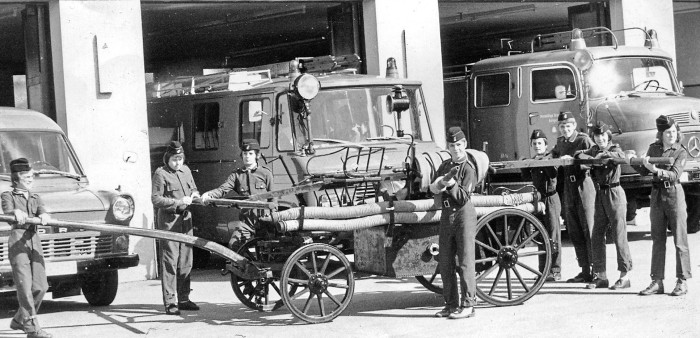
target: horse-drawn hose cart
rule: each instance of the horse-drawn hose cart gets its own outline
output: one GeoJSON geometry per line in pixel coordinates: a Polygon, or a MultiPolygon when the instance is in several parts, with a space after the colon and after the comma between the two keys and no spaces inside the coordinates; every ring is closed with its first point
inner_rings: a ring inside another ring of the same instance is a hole
{"type": "MultiPolygon", "coordinates": [[[[433,199],[414,200],[395,200],[341,207],[302,207],[272,212],[267,222],[271,225],[267,231],[258,231],[258,237],[246,242],[235,252],[219,244],[196,237],[167,231],[57,220],[50,221],[47,225],[125,234],[187,243],[223,257],[228,261],[224,273],[231,273],[231,284],[236,297],[249,308],[270,312],[286,305],[293,315],[306,322],[317,323],[330,321],[342,313],[351,301],[355,288],[354,272],[359,271],[383,276],[400,278],[414,276],[422,285],[435,292],[442,292],[438,269],[438,231],[440,216],[440,202],[433,199]],[[337,233],[354,232],[354,265],[348,258],[349,253],[341,251],[335,244],[337,233]]],[[[484,301],[497,306],[521,304],[538,292],[545,280],[546,274],[537,269],[539,257],[546,261],[543,271],[550,271],[552,246],[547,232],[535,214],[545,211],[537,191],[497,195],[472,195],[471,200],[477,209],[476,255],[477,296],[484,301]]],[[[206,204],[221,207],[272,209],[273,203],[259,200],[265,195],[242,200],[210,200],[206,204]]],[[[518,168],[554,165],[572,165],[574,160],[520,161],[492,163],[495,167],[518,168]]],[[[309,182],[273,194],[291,194],[318,189],[333,182],[325,181],[309,182]]],[[[13,222],[13,216],[0,215],[0,221],[13,222]]],[[[27,223],[40,224],[39,218],[30,218],[27,223]]],[[[482,162],[479,174],[487,175],[482,162]]]]}

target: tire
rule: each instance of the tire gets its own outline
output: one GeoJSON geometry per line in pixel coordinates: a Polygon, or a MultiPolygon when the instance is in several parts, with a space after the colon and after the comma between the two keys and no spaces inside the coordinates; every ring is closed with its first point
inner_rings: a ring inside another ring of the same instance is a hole
{"type": "Polygon", "coordinates": [[[118,288],[118,270],[112,270],[103,272],[86,274],[82,276],[81,287],[83,294],[90,305],[95,306],[106,306],[112,303],[116,296],[118,288]]]}

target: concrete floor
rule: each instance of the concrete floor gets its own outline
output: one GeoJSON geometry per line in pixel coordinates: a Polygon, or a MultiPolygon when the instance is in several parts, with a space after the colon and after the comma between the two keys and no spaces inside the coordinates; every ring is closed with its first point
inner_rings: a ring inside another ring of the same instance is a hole
{"type": "MultiPolygon", "coordinates": [[[[651,246],[647,210],[642,209],[636,225],[628,227],[634,269],[630,273],[633,288],[620,291],[585,289],[583,284],[570,284],[559,282],[545,284],[535,296],[520,306],[496,307],[480,302],[474,318],[459,320],[437,319],[432,315],[443,307],[442,297],[426,290],[412,278],[394,279],[362,274],[357,275],[353,300],[345,311],[332,322],[312,325],[299,321],[284,307],[273,312],[261,313],[248,309],[237,300],[230,286],[228,276],[221,276],[215,269],[194,271],[191,298],[203,308],[197,312],[183,312],[181,316],[168,316],[163,313],[159,280],[122,283],[115,303],[107,307],[89,307],[81,296],[45,301],[39,316],[41,324],[56,337],[301,337],[325,336],[346,337],[444,337],[456,335],[514,337],[530,336],[551,337],[640,337],[655,336],[678,337],[700,337],[700,277],[689,280],[690,293],[682,297],[663,295],[640,297],[636,293],[648,285],[651,246]]],[[[24,337],[22,333],[8,329],[10,320],[17,306],[16,301],[3,299],[0,304],[0,337],[24,337]]],[[[572,247],[566,241],[563,251],[563,278],[569,278],[578,272],[572,247]]],[[[700,234],[689,235],[692,267],[696,274],[700,274],[700,234]]],[[[671,237],[668,239],[666,293],[673,289],[675,262],[671,237]]],[[[614,245],[610,244],[607,249],[609,278],[616,279],[614,245]]]]}

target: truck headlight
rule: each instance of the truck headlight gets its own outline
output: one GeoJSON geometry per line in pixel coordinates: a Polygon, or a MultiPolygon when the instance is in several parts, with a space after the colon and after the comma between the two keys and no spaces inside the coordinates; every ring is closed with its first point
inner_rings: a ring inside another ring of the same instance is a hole
{"type": "Polygon", "coordinates": [[[310,100],[314,98],[318,93],[320,91],[321,85],[318,79],[312,75],[308,74],[302,74],[295,79],[293,85],[295,93],[300,97],[306,100],[310,100]]]}
{"type": "Polygon", "coordinates": [[[132,197],[126,195],[122,195],[115,199],[112,205],[112,212],[114,217],[116,221],[123,222],[129,220],[134,214],[134,202],[132,197]]]}

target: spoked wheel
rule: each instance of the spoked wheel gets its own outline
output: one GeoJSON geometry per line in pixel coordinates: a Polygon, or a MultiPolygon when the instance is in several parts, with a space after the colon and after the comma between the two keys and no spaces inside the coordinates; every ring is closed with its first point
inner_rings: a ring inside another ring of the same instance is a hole
{"type": "MultiPolygon", "coordinates": [[[[284,305],[281,295],[281,290],[278,285],[279,279],[279,272],[273,270],[273,277],[269,278],[263,278],[252,280],[245,280],[231,273],[231,283],[234,293],[241,302],[248,307],[260,311],[273,311],[284,305]]],[[[283,257],[277,257],[274,255],[267,255],[265,258],[268,262],[264,262],[262,255],[257,249],[258,238],[253,238],[245,243],[239,248],[238,253],[244,257],[264,267],[271,259],[284,261],[283,257]]],[[[287,290],[293,294],[296,290],[296,285],[287,290]]]]}
{"type": "Polygon", "coordinates": [[[282,298],[293,315],[302,320],[311,323],[320,323],[330,321],[342,313],[350,302],[354,292],[354,278],[350,263],[342,252],[336,248],[326,244],[314,243],[298,248],[287,260],[282,270],[281,279],[282,298]],[[296,292],[290,292],[296,288],[301,288],[296,292]]]}
{"type": "Polygon", "coordinates": [[[415,276],[416,280],[423,286],[429,290],[435,293],[442,294],[443,290],[442,280],[439,269],[439,265],[436,265],[434,272],[430,275],[423,275],[415,276]]]}
{"type": "Polygon", "coordinates": [[[531,214],[521,210],[509,208],[496,211],[480,218],[477,224],[476,245],[477,250],[485,253],[476,260],[477,267],[481,266],[485,267],[483,271],[477,275],[477,294],[482,300],[495,305],[516,305],[521,304],[538,292],[545,281],[547,274],[538,271],[538,260],[540,256],[546,259],[543,271],[549,271],[551,264],[551,247],[549,237],[544,227],[538,219],[531,214]]]}

